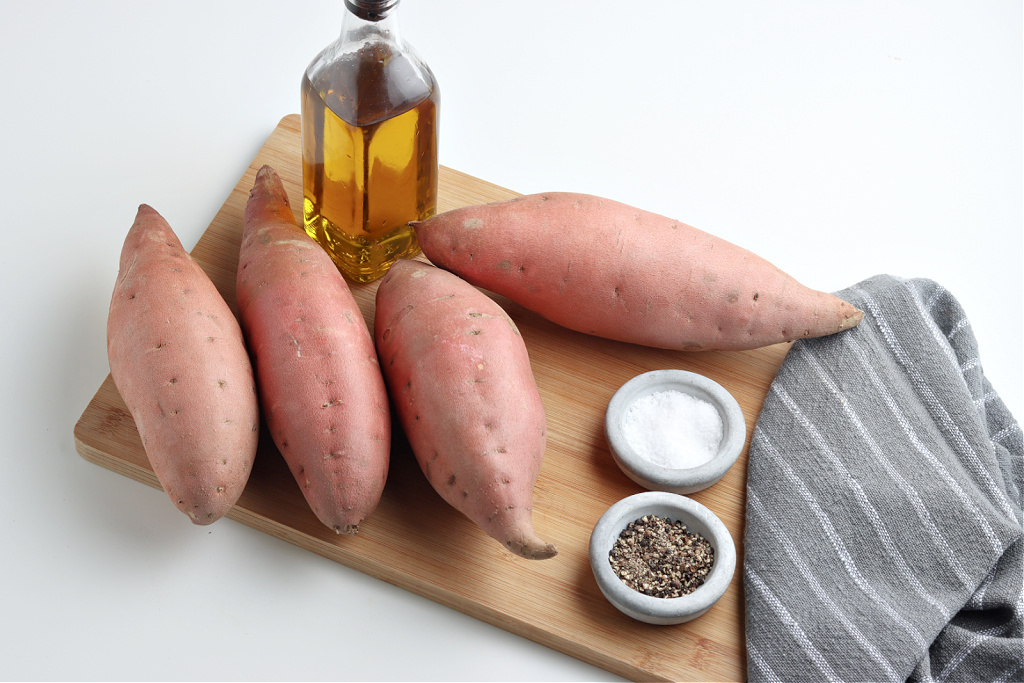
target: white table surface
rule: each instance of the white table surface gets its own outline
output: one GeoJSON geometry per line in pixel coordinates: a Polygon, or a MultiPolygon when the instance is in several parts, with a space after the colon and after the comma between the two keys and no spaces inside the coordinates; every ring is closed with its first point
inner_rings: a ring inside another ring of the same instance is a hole
{"type": "MultiPolygon", "coordinates": [[[[150,203],[167,217],[188,249],[194,245],[280,117],[298,111],[299,79],[310,58],[337,35],[342,1],[186,0],[166,2],[5,2],[0,17],[0,71],[4,245],[0,257],[3,297],[3,448],[0,452],[0,677],[7,679],[615,680],[603,671],[226,519],[208,528],[193,527],[159,492],[83,460],[75,450],[71,429],[107,373],[105,319],[122,242],[139,203],[150,203]]],[[[525,2],[405,0],[400,8],[403,31],[432,67],[442,86],[441,163],[522,193],[566,189],[603,195],[674,217],[740,244],[817,289],[836,291],[878,273],[935,279],[956,295],[969,314],[986,373],[1019,420],[1022,411],[1022,9],[1019,1],[695,2],[690,0],[525,2]]]]}

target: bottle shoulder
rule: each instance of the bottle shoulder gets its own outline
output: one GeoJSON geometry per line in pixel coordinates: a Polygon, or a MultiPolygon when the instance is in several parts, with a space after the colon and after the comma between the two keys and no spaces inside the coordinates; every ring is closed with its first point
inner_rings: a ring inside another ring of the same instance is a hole
{"type": "Polygon", "coordinates": [[[332,111],[348,123],[363,126],[398,115],[415,107],[427,97],[438,98],[439,90],[435,75],[411,46],[371,39],[355,44],[344,44],[341,40],[331,44],[317,55],[306,70],[303,80],[303,87],[318,95],[332,111]]]}

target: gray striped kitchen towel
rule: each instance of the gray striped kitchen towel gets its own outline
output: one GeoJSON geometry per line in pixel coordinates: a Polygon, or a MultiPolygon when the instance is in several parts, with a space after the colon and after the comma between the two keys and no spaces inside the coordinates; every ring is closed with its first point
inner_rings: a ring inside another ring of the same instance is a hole
{"type": "Polygon", "coordinates": [[[836,294],[865,310],[865,319],[855,328],[824,338],[795,342],[779,370],[757,420],[749,452],[744,572],[748,678],[752,681],[1021,681],[1024,677],[1024,538],[1022,508],[1024,457],[1021,429],[985,376],[966,314],[954,297],[933,281],[880,275],[836,294]]]}

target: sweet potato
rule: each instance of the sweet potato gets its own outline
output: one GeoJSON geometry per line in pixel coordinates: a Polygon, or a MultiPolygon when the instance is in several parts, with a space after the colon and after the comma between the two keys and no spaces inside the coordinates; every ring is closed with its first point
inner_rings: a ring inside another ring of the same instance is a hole
{"type": "Polygon", "coordinates": [[[197,524],[206,525],[222,517],[237,501],[248,480],[255,457],[259,433],[259,411],[253,372],[238,322],[212,281],[190,256],[164,218],[151,207],[142,205],[123,245],[107,322],[107,348],[112,378],[135,421],[143,445],[158,480],[176,506],[197,524]]]}
{"type": "Polygon", "coordinates": [[[525,345],[514,323],[495,301],[458,277],[419,261],[399,260],[383,278],[377,291],[374,336],[392,402],[422,471],[440,496],[513,552],[528,559],[545,559],[557,554],[554,546],[539,539],[532,528],[532,499],[546,444],[546,418],[525,345]]]}
{"type": "Polygon", "coordinates": [[[237,277],[237,298],[240,317],[254,361],[261,404],[270,433],[317,518],[337,533],[353,534],[379,503],[389,469],[391,429],[389,404],[372,337],[351,290],[327,253],[297,225],[280,178],[271,167],[260,168],[246,206],[237,277]]]}
{"type": "Polygon", "coordinates": [[[433,264],[454,272],[475,285],[504,296],[566,328],[607,338],[661,348],[684,350],[743,350],[801,338],[827,335],[857,325],[864,313],[837,297],[805,287],[762,258],[727,241],[674,220],[607,199],[574,193],[552,193],[524,196],[506,201],[451,210],[414,224],[423,253],[433,264]]]}

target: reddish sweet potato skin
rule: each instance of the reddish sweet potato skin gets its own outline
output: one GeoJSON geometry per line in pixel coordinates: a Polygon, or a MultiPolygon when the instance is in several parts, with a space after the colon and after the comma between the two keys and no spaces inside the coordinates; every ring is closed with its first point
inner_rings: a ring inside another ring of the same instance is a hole
{"type": "Polygon", "coordinates": [[[141,205],[123,246],[107,322],[107,348],[112,378],[133,417],[154,472],[173,503],[196,524],[207,525],[225,515],[237,501],[249,478],[258,444],[259,414],[253,372],[237,320],[209,277],[187,252],[165,219],[150,206],[141,205]]]}
{"type": "Polygon", "coordinates": [[[573,193],[545,193],[452,210],[415,224],[422,251],[433,264],[451,271],[478,286],[501,295],[569,329],[611,339],[667,349],[688,350],[744,350],[800,338],[826,335],[857,325],[864,313],[837,297],[804,286],[762,258],[731,243],[670,218],[596,196],[573,193]]]}
{"type": "Polygon", "coordinates": [[[554,546],[539,539],[531,526],[532,501],[546,443],[546,425],[543,405],[524,344],[515,324],[495,301],[456,276],[419,261],[400,260],[382,278],[376,296],[374,336],[392,402],[421,469],[440,496],[516,554],[531,559],[546,559],[557,553],[554,546]]]}
{"type": "Polygon", "coordinates": [[[262,409],[270,433],[318,520],[338,533],[353,534],[379,504],[389,469],[391,426],[388,399],[371,335],[352,292],[327,253],[298,226],[278,174],[266,165],[259,170],[246,207],[236,286],[239,315],[255,365],[262,409]]]}

